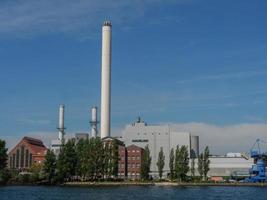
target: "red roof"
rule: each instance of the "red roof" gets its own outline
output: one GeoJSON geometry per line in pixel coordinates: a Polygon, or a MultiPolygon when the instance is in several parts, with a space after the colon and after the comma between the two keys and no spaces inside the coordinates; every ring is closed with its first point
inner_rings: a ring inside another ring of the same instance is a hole
{"type": "Polygon", "coordinates": [[[23,144],[29,148],[32,153],[32,154],[44,156],[47,150],[47,149],[41,140],[29,137],[24,137],[10,152],[9,154],[12,154],[17,148],[18,147],[22,145],[23,144]]]}

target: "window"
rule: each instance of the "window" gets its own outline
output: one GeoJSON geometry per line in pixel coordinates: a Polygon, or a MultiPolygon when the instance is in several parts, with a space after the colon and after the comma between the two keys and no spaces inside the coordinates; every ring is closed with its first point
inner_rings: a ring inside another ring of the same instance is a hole
{"type": "Polygon", "coordinates": [[[13,154],[13,161],[12,168],[13,168],[17,167],[15,166],[16,160],[16,156],[17,155],[13,154]]]}
{"type": "Polygon", "coordinates": [[[30,150],[26,149],[26,153],[25,162],[25,167],[28,167],[29,163],[29,151],[30,150]]]}
{"type": "Polygon", "coordinates": [[[135,153],[135,150],[132,150],[133,153],[135,153]]]}
{"type": "Polygon", "coordinates": [[[12,160],[12,156],[10,156],[9,161],[10,168],[14,168],[12,166],[13,163],[12,160]]]}
{"type": "Polygon", "coordinates": [[[30,153],[30,162],[29,166],[33,165],[32,164],[32,153],[30,153]]]}
{"type": "Polygon", "coordinates": [[[138,153],[141,151],[137,150],[135,151],[138,153]]]}
{"type": "Polygon", "coordinates": [[[24,150],[25,152],[25,147],[23,146],[21,146],[21,155],[20,162],[21,160],[20,164],[21,168],[24,168],[24,157],[25,153],[24,150]]]}
{"type": "Polygon", "coordinates": [[[132,157],[132,160],[135,160],[135,157],[132,157]]]}
{"type": "Polygon", "coordinates": [[[140,160],[140,157],[138,156],[137,155],[136,160],[140,160]]]}
{"type": "Polygon", "coordinates": [[[19,159],[20,153],[19,149],[17,149],[16,154],[16,168],[19,168],[19,159]]]}

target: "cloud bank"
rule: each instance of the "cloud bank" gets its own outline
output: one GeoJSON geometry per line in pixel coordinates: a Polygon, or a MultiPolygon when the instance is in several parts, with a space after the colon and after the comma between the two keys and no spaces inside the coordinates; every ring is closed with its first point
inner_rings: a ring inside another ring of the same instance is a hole
{"type": "MultiPolygon", "coordinates": [[[[209,124],[191,122],[193,123],[177,124],[171,124],[173,130],[180,131],[188,131],[195,135],[200,135],[200,145],[202,150],[207,144],[210,148],[212,154],[224,154],[228,152],[249,152],[252,146],[257,138],[267,141],[267,124],[263,123],[248,123],[238,124],[234,125],[220,126],[209,124]]],[[[267,151],[267,144],[264,149],[267,151]]]]}

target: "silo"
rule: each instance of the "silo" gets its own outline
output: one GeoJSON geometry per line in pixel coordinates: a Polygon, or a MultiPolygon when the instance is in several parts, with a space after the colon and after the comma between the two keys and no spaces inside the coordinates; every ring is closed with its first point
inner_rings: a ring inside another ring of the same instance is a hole
{"type": "Polygon", "coordinates": [[[190,157],[193,158],[197,158],[199,155],[199,136],[192,136],[191,134],[190,139],[190,157]]]}

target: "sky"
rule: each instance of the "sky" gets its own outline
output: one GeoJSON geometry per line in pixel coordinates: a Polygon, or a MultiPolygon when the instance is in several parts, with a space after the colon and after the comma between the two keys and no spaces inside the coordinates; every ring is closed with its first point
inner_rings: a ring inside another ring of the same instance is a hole
{"type": "Polygon", "coordinates": [[[140,116],[149,124],[170,124],[179,131],[187,131],[200,136],[201,146],[209,145],[213,154],[222,154],[230,151],[247,153],[257,137],[267,141],[267,57],[267,28],[266,24],[267,14],[267,2],[263,0],[226,0],[222,1],[208,0],[112,0],[39,0],[0,0],[0,138],[5,139],[9,149],[25,135],[42,138],[48,144],[51,138],[57,138],[58,105],[62,103],[66,105],[66,128],[69,136],[77,132],[88,132],[90,128],[89,123],[91,106],[100,106],[101,50],[101,27],[104,20],[110,20],[112,24],[112,92],[111,123],[112,135],[121,135],[121,130],[140,116]]]}

